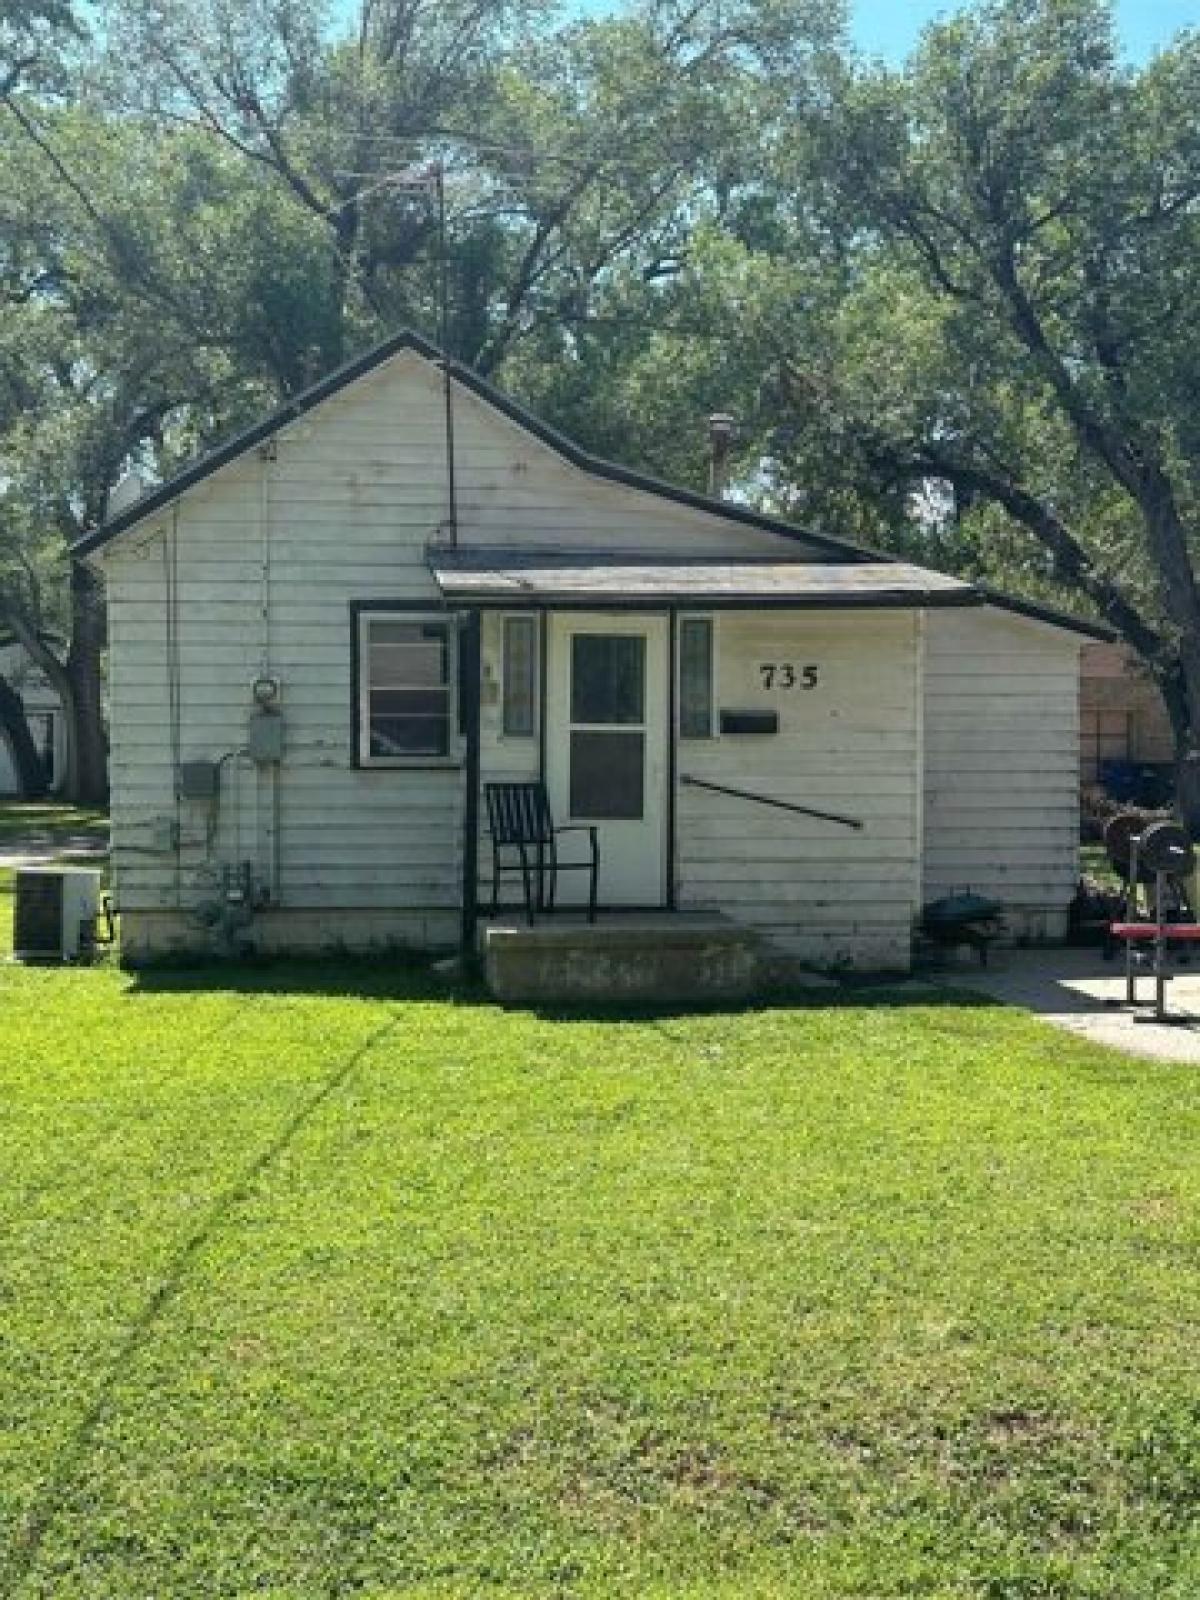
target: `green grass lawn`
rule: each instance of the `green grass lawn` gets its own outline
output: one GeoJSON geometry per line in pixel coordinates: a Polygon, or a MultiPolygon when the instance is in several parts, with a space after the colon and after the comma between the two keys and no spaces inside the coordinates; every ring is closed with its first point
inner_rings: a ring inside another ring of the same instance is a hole
{"type": "Polygon", "coordinates": [[[0,846],[17,844],[33,838],[43,845],[67,847],[76,842],[106,842],[108,837],[108,816],[104,811],[92,808],[79,807],[53,802],[28,802],[0,800],[0,846]]]}
{"type": "Polygon", "coordinates": [[[861,1003],[619,1022],[514,1014],[385,969],[310,965],[228,977],[0,968],[0,1595],[23,1597],[611,1597],[1190,1597],[1200,1592],[1200,1080],[1192,1072],[1109,1056],[988,1005],[861,1003]]]}

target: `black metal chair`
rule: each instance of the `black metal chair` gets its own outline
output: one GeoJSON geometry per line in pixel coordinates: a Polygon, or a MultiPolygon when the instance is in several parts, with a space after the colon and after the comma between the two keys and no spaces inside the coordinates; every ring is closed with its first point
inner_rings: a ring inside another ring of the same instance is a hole
{"type": "Polygon", "coordinates": [[[492,851],[492,914],[497,913],[501,876],[521,874],[527,920],[532,926],[536,910],[553,911],[558,873],[583,870],[589,873],[588,921],[595,921],[597,905],[599,854],[597,827],[585,823],[555,827],[544,783],[536,782],[498,782],[484,784],[492,851]],[[590,843],[590,860],[582,862],[563,862],[558,859],[557,839],[565,833],[587,833],[590,843]],[[506,864],[502,859],[502,851],[515,850],[518,861],[506,864]]]}

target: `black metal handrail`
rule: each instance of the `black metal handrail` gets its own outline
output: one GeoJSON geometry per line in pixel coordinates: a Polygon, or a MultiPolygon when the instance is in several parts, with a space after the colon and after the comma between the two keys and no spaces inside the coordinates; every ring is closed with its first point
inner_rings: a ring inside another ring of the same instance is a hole
{"type": "Polygon", "coordinates": [[[695,787],[829,822],[857,830],[863,830],[864,824],[862,820],[724,785],[682,774],[679,781],[682,785],[695,787]]]}

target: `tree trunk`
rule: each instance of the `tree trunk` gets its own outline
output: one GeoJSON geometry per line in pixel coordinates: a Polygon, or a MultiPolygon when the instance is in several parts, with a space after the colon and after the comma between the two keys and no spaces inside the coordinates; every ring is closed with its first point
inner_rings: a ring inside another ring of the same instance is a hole
{"type": "Polygon", "coordinates": [[[1177,753],[1176,762],[1176,808],[1180,821],[1193,840],[1200,840],[1200,750],[1193,744],[1177,753]]]}
{"type": "Polygon", "coordinates": [[[107,755],[101,683],[101,660],[105,637],[105,618],[100,580],[82,563],[73,563],[70,578],[72,639],[65,661],[60,660],[28,617],[11,607],[3,612],[5,621],[35,663],[41,668],[59,697],[66,731],[66,764],[61,788],[64,797],[75,804],[104,805],[108,800],[107,755]]]}
{"type": "Polygon", "coordinates": [[[11,755],[16,774],[20,797],[25,800],[36,800],[46,797],[48,785],[45,766],[31,735],[22,698],[6,680],[0,676],[0,737],[6,745],[11,755]]]}
{"type": "Polygon", "coordinates": [[[1155,660],[1145,660],[1145,664],[1160,693],[1173,734],[1175,773],[1175,813],[1194,841],[1200,842],[1200,717],[1194,714],[1192,701],[1188,691],[1188,679],[1182,660],[1177,657],[1166,663],[1161,656],[1155,660]]]}
{"type": "Polygon", "coordinates": [[[69,762],[70,799],[78,804],[104,806],[108,800],[108,751],[103,716],[101,660],[105,637],[105,621],[100,580],[83,563],[73,563],[70,584],[72,621],[71,641],[65,664],[65,677],[69,692],[64,707],[69,723],[73,759],[69,762]]]}

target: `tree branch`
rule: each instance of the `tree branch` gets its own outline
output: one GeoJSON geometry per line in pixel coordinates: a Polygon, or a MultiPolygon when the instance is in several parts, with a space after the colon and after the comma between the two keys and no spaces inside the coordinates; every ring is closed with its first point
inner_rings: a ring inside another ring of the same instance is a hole
{"type": "Polygon", "coordinates": [[[48,646],[38,628],[8,598],[0,597],[0,620],[12,633],[16,640],[57,689],[64,683],[66,675],[65,665],[48,646]]]}
{"type": "MultiPolygon", "coordinates": [[[[991,467],[961,459],[948,448],[930,441],[902,445],[860,419],[852,427],[868,465],[892,478],[915,484],[937,477],[955,488],[989,500],[1028,530],[1051,556],[1056,579],[1086,596],[1101,615],[1140,655],[1163,681],[1179,663],[1173,643],[1143,615],[1113,579],[1096,567],[1093,558],[1051,506],[1020,485],[998,464],[991,467]]],[[[802,411],[827,403],[829,398],[787,360],[779,369],[783,394],[802,411]]]]}
{"type": "Polygon", "coordinates": [[[35,54],[31,54],[16,61],[6,70],[0,81],[0,98],[5,99],[18,88],[25,75],[37,64],[39,57],[35,54]]]}
{"type": "Polygon", "coordinates": [[[1058,352],[1053,347],[1036,310],[1020,278],[1011,250],[1003,247],[990,253],[988,262],[992,277],[1008,308],[1010,326],[1031,356],[1083,441],[1108,468],[1121,486],[1137,500],[1141,477],[1141,463],[1136,453],[1119,433],[1086,402],[1058,352]]]}
{"type": "Polygon", "coordinates": [[[82,182],[78,180],[16,99],[10,94],[0,96],[0,102],[49,164],[60,182],[76,200],[94,226],[119,275],[140,293],[141,297],[157,309],[166,304],[175,315],[188,319],[188,309],[168,287],[152,277],[140,252],[131,248],[117,227],[94,203],[82,182]]]}
{"type": "Polygon", "coordinates": [[[1113,581],[1096,567],[1092,558],[1052,507],[998,472],[960,461],[933,446],[923,445],[906,464],[896,453],[889,460],[914,478],[941,477],[956,487],[991,500],[1034,535],[1052,558],[1056,580],[1085,594],[1106,622],[1113,626],[1156,671],[1167,671],[1172,648],[1163,634],[1153,627],[1113,581]]]}

